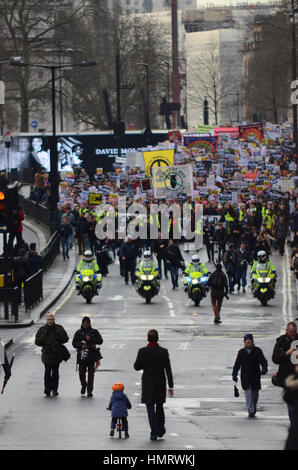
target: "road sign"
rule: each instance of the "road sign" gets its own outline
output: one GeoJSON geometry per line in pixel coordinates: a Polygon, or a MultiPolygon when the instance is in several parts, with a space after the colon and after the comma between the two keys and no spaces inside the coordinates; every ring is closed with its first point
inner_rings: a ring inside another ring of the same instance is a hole
{"type": "Polygon", "coordinates": [[[33,128],[37,128],[38,124],[39,123],[35,120],[34,119],[31,123],[31,127],[33,128]]]}
{"type": "Polygon", "coordinates": [[[9,130],[4,130],[3,137],[4,142],[6,143],[10,143],[11,141],[11,134],[9,130]]]}

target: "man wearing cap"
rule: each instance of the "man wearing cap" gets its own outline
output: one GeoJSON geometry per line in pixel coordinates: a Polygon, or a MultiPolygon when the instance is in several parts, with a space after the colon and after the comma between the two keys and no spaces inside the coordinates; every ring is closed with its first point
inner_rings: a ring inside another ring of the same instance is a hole
{"type": "Polygon", "coordinates": [[[261,383],[260,376],[266,374],[268,369],[268,363],[261,349],[255,346],[253,336],[252,334],[246,334],[244,337],[244,347],[238,351],[237,357],[233,368],[232,377],[236,383],[238,379],[237,377],[239,369],[241,369],[240,375],[242,388],[245,392],[246,402],[249,417],[254,417],[256,413],[256,409],[259,396],[259,391],[261,388],[261,383]]]}
{"type": "Polygon", "coordinates": [[[81,328],[76,331],[72,343],[73,347],[77,350],[77,362],[79,365],[79,374],[81,385],[81,394],[84,395],[87,387],[87,396],[92,397],[95,367],[95,363],[102,358],[99,348],[96,346],[102,344],[103,340],[98,330],[91,327],[91,321],[88,316],[84,316],[82,320],[81,328]],[[86,373],[88,369],[88,381],[86,381],[86,373]]]}

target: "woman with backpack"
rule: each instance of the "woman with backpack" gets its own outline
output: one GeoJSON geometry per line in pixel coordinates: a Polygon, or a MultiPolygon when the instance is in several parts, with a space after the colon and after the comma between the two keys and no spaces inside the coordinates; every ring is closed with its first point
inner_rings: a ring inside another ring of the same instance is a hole
{"type": "Polygon", "coordinates": [[[222,270],[222,264],[216,264],[216,270],[210,275],[208,283],[211,288],[211,302],[214,313],[214,323],[217,324],[222,323],[220,316],[220,312],[224,295],[228,298],[227,296],[228,290],[228,282],[227,277],[222,270]]]}

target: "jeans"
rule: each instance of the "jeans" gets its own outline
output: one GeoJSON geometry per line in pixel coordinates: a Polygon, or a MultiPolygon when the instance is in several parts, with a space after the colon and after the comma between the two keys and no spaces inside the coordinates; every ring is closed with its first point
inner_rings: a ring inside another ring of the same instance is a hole
{"type": "Polygon", "coordinates": [[[178,287],[178,283],[179,269],[178,267],[171,264],[170,267],[171,279],[173,287],[178,287]]]}
{"type": "Polygon", "coordinates": [[[163,406],[162,402],[161,404],[146,403],[148,418],[151,430],[151,435],[159,436],[161,437],[165,432],[165,418],[163,406]]]}
{"type": "Polygon", "coordinates": [[[165,259],[161,258],[157,258],[158,264],[159,273],[160,275],[160,279],[162,279],[162,262],[164,265],[164,273],[166,280],[168,277],[168,269],[167,264],[165,259]]]}
{"type": "Polygon", "coordinates": [[[239,287],[240,289],[240,285],[242,282],[242,287],[245,288],[247,284],[247,265],[246,267],[241,269],[241,268],[236,270],[235,275],[235,285],[236,283],[239,287]]]}
{"type": "Polygon", "coordinates": [[[230,293],[233,292],[234,292],[235,278],[234,272],[233,274],[226,273],[228,274],[229,288],[230,293]]]}
{"type": "Polygon", "coordinates": [[[250,413],[254,413],[256,412],[256,408],[259,396],[259,391],[257,390],[252,390],[252,388],[250,386],[249,389],[245,390],[246,403],[248,412],[250,413]]]}
{"type": "Polygon", "coordinates": [[[64,261],[66,258],[69,258],[69,239],[61,238],[61,244],[63,257],[64,261]]]}
{"type": "Polygon", "coordinates": [[[59,378],[59,365],[61,364],[57,363],[59,364],[45,364],[45,368],[44,381],[45,390],[49,391],[54,390],[52,391],[56,391],[58,390],[59,378]]]}
{"type": "Polygon", "coordinates": [[[295,420],[295,414],[293,406],[292,406],[288,404],[287,403],[288,409],[288,413],[291,425],[293,425],[295,420]]]}

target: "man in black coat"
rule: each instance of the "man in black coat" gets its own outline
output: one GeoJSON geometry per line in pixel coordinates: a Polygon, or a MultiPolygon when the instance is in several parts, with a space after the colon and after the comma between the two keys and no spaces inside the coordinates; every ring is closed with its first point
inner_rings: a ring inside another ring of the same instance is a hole
{"type": "Polygon", "coordinates": [[[135,277],[136,261],[138,254],[137,248],[131,236],[128,234],[126,241],[122,245],[120,249],[120,254],[123,263],[125,282],[127,286],[129,283],[129,273],[130,273],[132,285],[135,283],[135,277]]]}
{"type": "Polygon", "coordinates": [[[166,380],[165,373],[166,371],[169,389],[169,395],[173,397],[173,379],[168,350],[159,346],[158,341],[158,333],[155,329],[148,332],[148,343],[147,347],[141,348],[138,353],[134,366],[135,370],[143,370],[142,381],[142,396],[141,401],[146,404],[151,433],[150,440],[156,440],[164,435],[166,431],[165,426],[165,418],[163,406],[166,400],[166,380]]]}
{"type": "Polygon", "coordinates": [[[248,409],[248,416],[253,417],[256,413],[256,409],[259,396],[259,391],[261,388],[261,383],[260,376],[266,374],[268,369],[268,364],[261,349],[255,346],[252,334],[245,334],[244,339],[245,347],[239,350],[233,369],[232,376],[234,381],[237,382],[238,378],[237,377],[239,369],[241,368],[241,386],[245,392],[247,409],[248,409]]]}
{"type": "Polygon", "coordinates": [[[55,318],[53,314],[49,313],[46,316],[46,325],[41,327],[36,333],[35,344],[42,347],[42,361],[45,367],[44,382],[45,387],[44,392],[46,396],[50,396],[52,390],[53,397],[58,395],[59,375],[59,366],[63,359],[63,353],[61,349],[61,345],[68,342],[68,335],[62,326],[55,323],[55,318]]]}
{"type": "Polygon", "coordinates": [[[175,242],[173,239],[170,239],[165,253],[166,255],[167,262],[169,266],[171,275],[172,287],[173,285],[172,289],[178,288],[179,268],[183,266],[184,260],[179,247],[175,242]]]}
{"type": "Polygon", "coordinates": [[[81,394],[84,395],[87,387],[87,396],[92,398],[93,394],[94,375],[95,369],[95,363],[102,358],[99,348],[95,347],[102,344],[103,340],[98,330],[91,327],[91,319],[86,315],[82,320],[81,328],[75,333],[72,343],[73,347],[78,350],[77,357],[77,362],[79,365],[79,374],[81,385],[81,394]],[[88,382],[86,382],[86,373],[88,369],[88,382]]]}
{"type": "MultiPolygon", "coordinates": [[[[279,367],[276,378],[277,382],[277,385],[284,388],[285,386],[285,382],[288,376],[294,374],[294,366],[291,361],[291,354],[297,351],[291,347],[291,343],[295,340],[298,340],[297,327],[296,322],[291,322],[287,324],[286,333],[277,338],[276,343],[274,347],[272,358],[273,363],[278,364],[279,367]]],[[[294,416],[294,412],[293,408],[289,402],[288,404],[288,412],[290,421],[292,424],[294,416]]]]}
{"type": "Polygon", "coordinates": [[[227,277],[222,270],[222,264],[216,264],[216,270],[211,274],[209,278],[208,283],[211,288],[211,302],[214,313],[214,323],[217,324],[222,323],[220,313],[224,296],[227,296],[228,290],[228,282],[227,277]]]}

